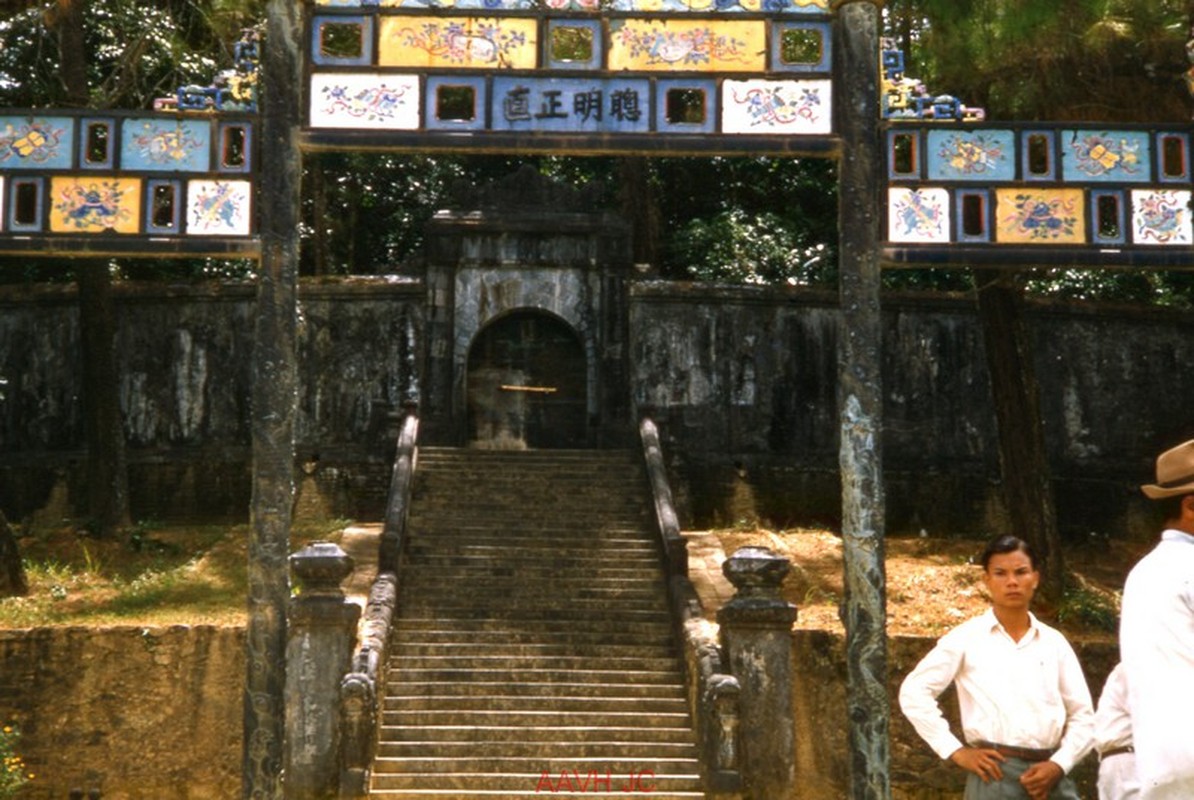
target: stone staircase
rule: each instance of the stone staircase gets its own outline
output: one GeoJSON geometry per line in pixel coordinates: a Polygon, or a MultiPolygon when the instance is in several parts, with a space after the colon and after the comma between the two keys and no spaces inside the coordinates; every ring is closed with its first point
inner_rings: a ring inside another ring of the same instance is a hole
{"type": "Polygon", "coordinates": [[[652,534],[649,492],[641,458],[628,451],[499,451],[420,448],[409,524],[408,561],[402,572],[379,743],[371,780],[371,798],[624,797],[640,794],[665,799],[702,797],[695,739],[685,699],[684,678],[669,619],[663,571],[652,534]]]}

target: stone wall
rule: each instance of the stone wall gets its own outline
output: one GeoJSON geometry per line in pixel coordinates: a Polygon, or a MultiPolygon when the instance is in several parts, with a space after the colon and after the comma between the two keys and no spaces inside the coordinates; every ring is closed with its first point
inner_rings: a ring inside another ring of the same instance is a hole
{"type": "MultiPolygon", "coordinates": [[[[590,399],[603,407],[609,427],[632,431],[638,412],[650,412],[659,424],[686,528],[756,521],[771,525],[838,523],[837,295],[800,288],[730,287],[632,280],[627,298],[628,332],[598,332],[594,318],[580,325],[604,376],[590,399]]],[[[462,326],[431,321],[425,282],[410,278],[361,278],[302,284],[296,453],[302,492],[333,516],[380,518],[393,444],[390,416],[417,397],[428,442],[437,429],[430,419],[460,400],[452,389],[467,342],[455,340],[523,297],[576,321],[535,294],[510,290],[484,314],[462,305],[462,326]],[[446,327],[451,336],[441,349],[429,331],[446,327]]],[[[249,410],[254,287],[240,284],[177,287],[120,284],[116,291],[121,398],[128,438],[132,508],[134,519],[244,518],[249,504],[249,410]]],[[[1028,309],[1060,520],[1066,535],[1151,533],[1135,486],[1150,476],[1155,453],[1194,434],[1194,371],[1194,318],[1182,311],[1036,303],[1028,309]]],[[[1005,528],[990,390],[974,299],[965,296],[884,297],[884,454],[889,532],[985,535],[1005,528]]],[[[77,311],[72,287],[0,287],[0,376],[8,381],[0,407],[0,506],[12,521],[71,517],[80,488],[83,447],[77,311]]],[[[564,269],[560,275],[588,305],[621,304],[620,278],[597,286],[564,269]]],[[[462,290],[446,284],[445,299],[462,290]]]]}
{"type": "MultiPolygon", "coordinates": [[[[24,734],[21,753],[37,776],[26,800],[62,800],[72,788],[100,788],[104,800],[223,800],[239,796],[243,717],[244,631],[237,628],[181,626],[168,628],[52,629],[0,631],[0,722],[16,721],[24,734]]],[[[845,713],[845,645],[842,636],[821,631],[796,630],[793,635],[797,786],[800,800],[839,800],[847,795],[849,759],[845,713]]],[[[894,638],[889,643],[891,714],[891,771],[894,800],[956,800],[961,797],[960,775],[938,760],[916,736],[893,705],[899,682],[933,643],[930,639],[894,638]]],[[[1095,697],[1116,657],[1113,643],[1076,646],[1095,697]]],[[[1074,775],[1093,797],[1094,761],[1089,758],[1074,775]]]]}
{"type": "MultiPolygon", "coordinates": [[[[631,300],[631,381],[637,406],[650,411],[659,426],[687,526],[760,521],[773,525],[818,522],[836,526],[839,516],[836,297],[804,290],[645,282],[633,286],[631,300]]],[[[1194,321],[1186,311],[1035,303],[1028,307],[1049,457],[1054,474],[1060,523],[1070,537],[1095,532],[1122,535],[1148,531],[1152,523],[1135,487],[1151,476],[1155,453],[1194,435],[1194,374],[1177,366],[1194,356],[1194,321]]],[[[996,427],[981,332],[973,299],[965,296],[885,296],[884,301],[884,460],[889,531],[988,534],[1005,526],[997,484],[999,473],[996,427]]]]}

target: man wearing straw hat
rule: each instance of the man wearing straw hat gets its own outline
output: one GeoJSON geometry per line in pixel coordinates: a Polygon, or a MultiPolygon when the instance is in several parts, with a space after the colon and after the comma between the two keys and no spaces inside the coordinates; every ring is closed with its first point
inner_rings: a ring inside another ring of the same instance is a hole
{"type": "Polygon", "coordinates": [[[1194,630],[1194,439],[1162,453],[1156,460],[1156,483],[1140,487],[1145,495],[1156,503],[1164,528],[1158,545],[1131,569],[1124,587],[1120,626],[1121,657],[1127,677],[1138,776],[1143,800],[1189,800],[1194,797],[1194,630]]]}

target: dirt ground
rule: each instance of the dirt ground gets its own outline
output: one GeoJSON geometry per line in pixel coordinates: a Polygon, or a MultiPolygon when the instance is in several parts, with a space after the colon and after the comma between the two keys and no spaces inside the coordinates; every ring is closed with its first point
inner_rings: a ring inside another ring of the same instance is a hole
{"type": "MultiPolygon", "coordinates": [[[[219,624],[243,624],[247,532],[246,528],[144,531],[139,550],[132,553],[113,542],[100,542],[67,528],[19,540],[25,558],[52,566],[33,571],[30,597],[0,601],[0,627],[48,624],[209,622],[219,624]]],[[[714,611],[734,592],[719,570],[727,554],[745,546],[763,546],[789,558],[795,566],[783,585],[786,598],[798,607],[797,628],[842,631],[838,610],[843,598],[842,540],[835,532],[817,529],[724,529],[712,531],[687,531],[692,575],[708,611],[714,611]]],[[[885,541],[888,627],[889,634],[937,636],[987,607],[977,559],[986,541],[929,537],[889,538],[885,541]]],[[[1153,544],[1094,540],[1067,544],[1064,552],[1070,583],[1064,600],[1056,609],[1037,603],[1036,613],[1074,638],[1113,639],[1120,593],[1128,569],[1153,544]]],[[[329,539],[341,543],[364,568],[344,586],[350,595],[367,594],[376,546],[377,526],[350,526],[344,529],[304,531],[303,539],[329,539]]]]}

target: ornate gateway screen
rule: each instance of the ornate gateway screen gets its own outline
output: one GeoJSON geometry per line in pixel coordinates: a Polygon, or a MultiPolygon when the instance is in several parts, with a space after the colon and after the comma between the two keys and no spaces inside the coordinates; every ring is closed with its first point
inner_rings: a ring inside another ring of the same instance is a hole
{"type": "Polygon", "coordinates": [[[642,151],[657,155],[726,153],[825,154],[834,153],[831,26],[827,0],[619,0],[600,4],[583,0],[479,0],[354,3],[326,0],[316,5],[309,22],[309,72],[305,147],[317,148],[361,147],[478,150],[561,151],[583,153],[642,151]]]}

